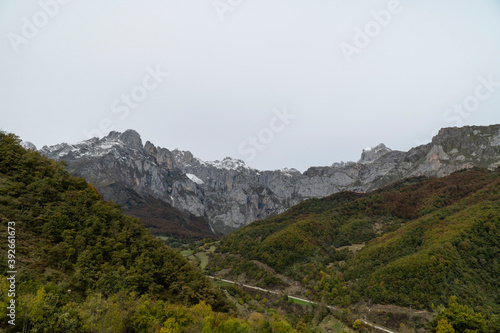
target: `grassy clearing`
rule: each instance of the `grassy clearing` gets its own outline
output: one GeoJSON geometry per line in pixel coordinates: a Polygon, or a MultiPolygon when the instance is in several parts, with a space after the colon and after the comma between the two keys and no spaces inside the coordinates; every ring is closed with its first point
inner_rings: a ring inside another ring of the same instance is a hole
{"type": "Polygon", "coordinates": [[[163,236],[157,236],[155,237],[163,241],[164,242],[168,241],[169,239],[169,237],[163,236]]]}
{"type": "Polygon", "coordinates": [[[205,269],[208,264],[209,259],[207,254],[203,253],[197,253],[196,256],[199,259],[200,263],[200,267],[201,269],[205,269]]]}
{"type": "Polygon", "coordinates": [[[223,287],[233,285],[233,284],[219,280],[213,279],[211,279],[212,284],[213,284],[219,287],[223,287]]]}
{"type": "Polygon", "coordinates": [[[353,332],[353,330],[349,328],[348,327],[333,316],[328,316],[319,324],[319,328],[326,332],[340,333],[353,332]]]}

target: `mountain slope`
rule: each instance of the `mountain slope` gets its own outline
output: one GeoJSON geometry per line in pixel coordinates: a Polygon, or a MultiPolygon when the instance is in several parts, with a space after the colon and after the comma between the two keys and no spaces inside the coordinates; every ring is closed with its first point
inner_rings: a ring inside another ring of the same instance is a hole
{"type": "Polygon", "coordinates": [[[192,225],[199,226],[199,222],[194,221],[188,216],[194,216],[204,222],[204,227],[198,230],[203,233],[209,229],[217,233],[229,233],[253,221],[278,214],[306,199],[323,197],[345,190],[365,192],[384,186],[401,179],[414,176],[444,176],[454,171],[475,166],[492,169],[500,165],[500,125],[442,129],[431,143],[414,148],[407,152],[393,151],[381,144],[372,149],[363,151],[361,159],[357,162],[337,163],[327,167],[312,167],[303,173],[293,169],[269,171],[259,171],[246,166],[243,161],[227,158],[221,161],[209,162],[202,161],[187,151],[170,150],[154,146],[150,141],[143,145],[139,134],[131,130],[121,133],[113,132],[101,139],[94,138],[75,145],[63,144],[42,148],[41,153],[51,158],[66,162],[69,170],[93,183],[108,199],[126,205],[122,190],[133,191],[139,196],[156,199],[189,214],[184,222],[175,224],[174,231],[192,225]]]}
{"type": "MultiPolygon", "coordinates": [[[[65,325],[76,325],[80,332],[79,322],[85,318],[74,307],[83,309],[85,300],[91,301],[97,292],[102,301],[116,297],[133,298],[154,295],[156,299],[168,302],[194,305],[203,300],[217,310],[227,310],[229,304],[223,294],[197,269],[192,266],[179,254],[155,238],[143,227],[138,219],[125,216],[118,205],[103,201],[99,193],[83,179],[70,176],[63,165],[47,158],[32,150],[26,150],[20,146],[17,137],[0,132],[0,232],[7,239],[7,223],[12,220],[15,224],[15,267],[7,267],[7,242],[2,242],[0,257],[0,274],[5,276],[7,271],[16,270],[18,322],[37,327],[41,331],[65,331],[65,325]],[[57,321],[68,317],[72,320],[56,330],[57,321]],[[52,319],[52,328],[42,328],[52,319]]],[[[8,298],[2,282],[0,290],[0,300],[3,315],[8,298]]],[[[22,331],[22,324],[18,324],[18,331],[22,331]]]]}
{"type": "Polygon", "coordinates": [[[317,292],[318,296],[339,304],[345,304],[363,299],[385,304],[431,308],[431,304],[446,304],[449,295],[456,295],[465,303],[486,312],[498,313],[500,301],[500,261],[500,169],[494,172],[480,169],[456,172],[443,178],[418,177],[407,179],[367,194],[348,192],[338,193],[326,198],[308,200],[275,217],[253,223],[225,237],[217,251],[244,256],[248,260],[259,260],[277,271],[302,281],[317,292]],[[331,272],[327,279],[324,272],[331,272]]]}
{"type": "Polygon", "coordinates": [[[176,239],[186,239],[212,237],[216,236],[208,224],[204,217],[196,216],[188,212],[177,209],[165,202],[149,195],[142,195],[132,189],[116,183],[101,188],[100,192],[104,197],[120,203],[125,214],[139,218],[145,227],[154,234],[159,235],[172,236],[176,239]]]}

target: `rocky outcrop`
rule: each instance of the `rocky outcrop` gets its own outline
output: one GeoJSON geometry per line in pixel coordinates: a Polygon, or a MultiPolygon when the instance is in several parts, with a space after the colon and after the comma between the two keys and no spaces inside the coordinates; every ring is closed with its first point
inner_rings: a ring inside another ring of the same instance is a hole
{"type": "Polygon", "coordinates": [[[193,216],[204,218],[213,232],[228,233],[253,221],[277,214],[308,198],[323,197],[342,190],[369,191],[407,177],[422,175],[440,177],[461,169],[475,166],[492,169],[500,166],[500,124],[482,127],[444,128],[429,144],[416,147],[407,152],[394,151],[381,144],[373,148],[363,150],[359,162],[336,163],[326,167],[312,167],[303,173],[293,169],[262,171],[247,167],[243,161],[227,158],[220,161],[206,162],[195,157],[188,151],[170,150],[156,146],[148,140],[144,145],[137,131],[129,130],[123,133],[113,132],[101,139],[94,138],[74,145],[64,144],[42,148],[40,152],[51,158],[65,161],[69,169],[96,185],[106,198],[124,204],[128,202],[122,193],[125,187],[141,195],[159,200],[193,216]]]}
{"type": "Polygon", "coordinates": [[[361,156],[361,158],[358,162],[358,163],[363,164],[367,164],[372,162],[380,158],[391,151],[392,150],[388,148],[382,143],[372,148],[363,149],[361,156]]]}

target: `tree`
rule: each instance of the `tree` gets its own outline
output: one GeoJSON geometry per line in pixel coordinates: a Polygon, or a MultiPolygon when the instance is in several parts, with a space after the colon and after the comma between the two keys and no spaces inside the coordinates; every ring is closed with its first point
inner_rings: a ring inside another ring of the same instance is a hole
{"type": "Polygon", "coordinates": [[[446,318],[444,318],[439,320],[436,329],[436,333],[455,333],[455,331],[453,327],[448,321],[446,318]]]}
{"type": "Polygon", "coordinates": [[[359,330],[362,326],[363,324],[361,320],[359,319],[357,319],[353,324],[353,328],[357,330],[359,330]]]}
{"type": "Polygon", "coordinates": [[[432,323],[433,332],[463,332],[474,331],[479,333],[482,332],[486,332],[486,321],[483,315],[475,312],[470,308],[468,306],[459,304],[456,296],[451,296],[449,299],[449,303],[448,307],[440,307],[432,323]],[[453,331],[449,331],[451,327],[453,331]]]}

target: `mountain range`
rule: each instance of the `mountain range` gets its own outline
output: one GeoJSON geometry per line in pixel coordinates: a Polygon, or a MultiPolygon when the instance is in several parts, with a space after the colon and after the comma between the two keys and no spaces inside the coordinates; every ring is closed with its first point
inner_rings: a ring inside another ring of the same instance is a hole
{"type": "MultiPolygon", "coordinates": [[[[261,171],[248,167],[241,161],[227,158],[222,161],[204,162],[190,153],[156,147],[131,130],[71,145],[65,143],[35,151],[36,147],[27,143],[21,148],[16,135],[0,132],[0,229],[7,233],[7,222],[16,224],[20,297],[19,320],[39,331],[93,331],[96,326],[113,324],[113,331],[144,331],[153,327],[180,330],[179,323],[193,331],[228,331],[229,327],[250,326],[257,332],[288,326],[283,332],[314,331],[325,315],[326,304],[345,325],[367,331],[359,316],[391,329],[439,332],[451,328],[458,332],[494,332],[500,329],[498,281],[499,267],[499,168],[500,125],[442,129],[431,143],[404,152],[392,151],[383,144],[364,150],[358,162],[336,163],[328,167],[313,167],[302,173],[292,169],[261,171]],[[259,219],[218,240],[189,242],[180,254],[170,249],[144,229],[140,222],[155,233],[177,237],[206,236],[233,230],[216,228],[213,218],[224,205],[237,208],[242,215],[253,207],[251,201],[236,200],[241,193],[287,207],[297,199],[300,203],[280,213],[271,211],[248,219],[259,219]],[[237,287],[214,287],[196,266],[219,283],[221,278],[272,290],[280,299],[247,294],[237,287]],[[319,303],[318,311],[287,307],[289,294],[319,303]],[[141,221],[122,215],[120,206],[103,198],[117,202],[131,215],[141,216],[141,221]],[[278,305],[279,299],[282,317],[265,309],[278,305]],[[249,309],[268,314],[256,319],[249,309]],[[203,206],[203,212],[193,211],[190,204],[203,206]],[[219,320],[206,321],[211,315],[219,320]]],[[[5,275],[8,269],[6,257],[0,254],[0,274],[5,275]]],[[[8,304],[4,283],[0,304],[8,304]]]]}
{"type": "Polygon", "coordinates": [[[94,138],[75,144],[64,143],[40,149],[41,153],[49,158],[65,162],[70,171],[94,184],[105,199],[114,201],[122,205],[126,213],[140,217],[143,222],[153,233],[171,235],[178,237],[194,236],[199,237],[230,233],[254,221],[274,216],[307,199],[325,197],[341,191],[368,192],[405,178],[417,176],[442,177],[460,169],[478,167],[494,170],[500,165],[500,125],[444,128],[427,144],[415,147],[406,152],[393,150],[382,144],[370,149],[363,149],[359,162],[334,163],[330,166],[312,167],[302,173],[294,169],[263,171],[248,167],[243,161],[227,157],[220,161],[207,162],[195,157],[190,151],[171,150],[157,146],[147,140],[144,145],[139,133],[133,130],[122,132],[111,132],[103,138],[94,138]]]}
{"type": "Polygon", "coordinates": [[[432,328],[444,317],[453,324],[454,332],[499,332],[500,261],[500,167],[495,171],[474,168],[455,172],[448,176],[438,178],[420,177],[407,178],[369,193],[342,192],[320,199],[307,200],[274,217],[254,222],[222,238],[210,259],[209,274],[251,285],[257,285],[266,288],[285,288],[296,295],[298,289],[303,291],[302,297],[343,307],[353,306],[377,323],[401,332],[408,332],[400,327],[401,323],[410,324],[418,332],[446,332],[438,329],[430,329],[424,312],[435,310],[432,328]],[[370,304],[383,304],[392,309],[385,312],[378,306],[370,312],[370,304]],[[445,312],[439,305],[447,305],[453,308],[445,312]],[[396,310],[395,305],[406,307],[406,311],[396,310]],[[410,306],[417,311],[412,316],[410,306]],[[457,298],[462,306],[455,306],[457,298]],[[492,326],[486,329],[485,322],[492,326]]]}

